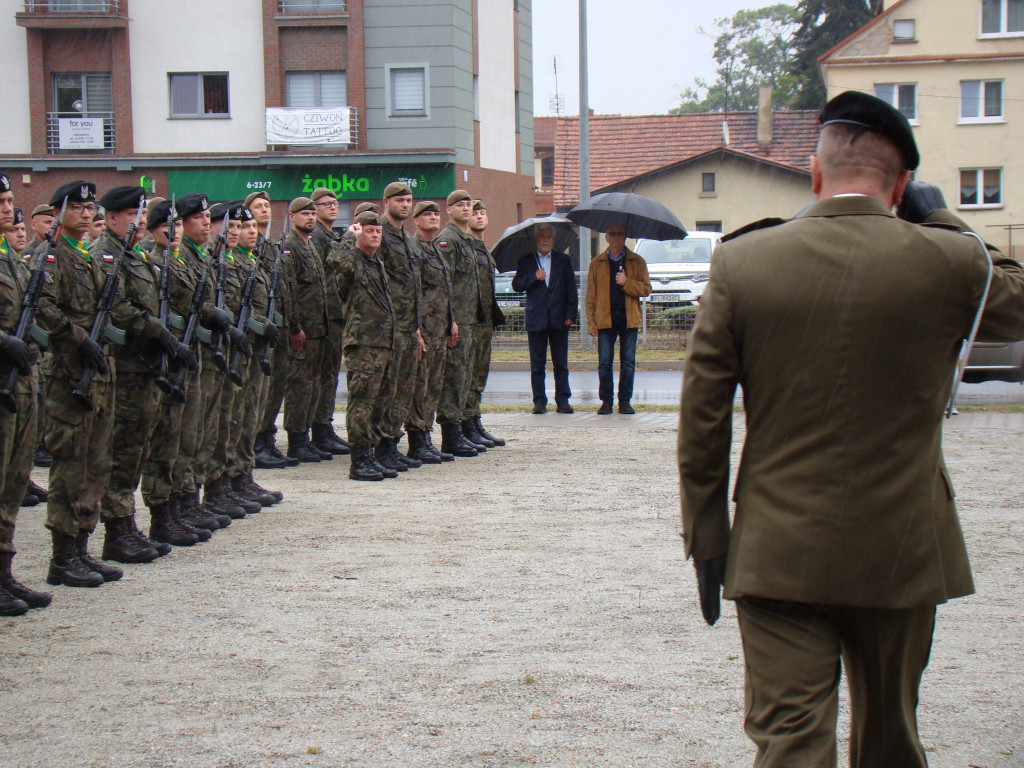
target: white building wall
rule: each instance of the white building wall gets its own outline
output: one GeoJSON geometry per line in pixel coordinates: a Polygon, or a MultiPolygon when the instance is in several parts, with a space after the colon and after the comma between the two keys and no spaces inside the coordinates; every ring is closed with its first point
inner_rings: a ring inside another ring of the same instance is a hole
{"type": "Polygon", "coordinates": [[[482,167],[515,173],[520,171],[516,159],[517,136],[515,130],[516,121],[515,92],[516,88],[515,69],[518,53],[515,47],[515,32],[513,3],[503,0],[478,0],[478,31],[479,69],[478,88],[480,131],[480,154],[479,163],[482,167]]]}
{"type": "Polygon", "coordinates": [[[134,1],[131,6],[130,43],[134,137],[135,153],[232,153],[265,151],[265,102],[262,15],[250,0],[177,0],[170,15],[163,3],[134,1]],[[230,118],[170,119],[169,72],[228,72],[230,118]]]}
{"type": "Polygon", "coordinates": [[[27,47],[27,34],[25,28],[15,25],[15,13],[24,10],[24,2],[17,0],[0,0],[0,17],[6,21],[0,26],[0,49],[4,54],[4,75],[0,80],[0,108],[3,112],[3,121],[0,133],[0,154],[31,154],[31,126],[28,106],[29,102],[27,47]]]}

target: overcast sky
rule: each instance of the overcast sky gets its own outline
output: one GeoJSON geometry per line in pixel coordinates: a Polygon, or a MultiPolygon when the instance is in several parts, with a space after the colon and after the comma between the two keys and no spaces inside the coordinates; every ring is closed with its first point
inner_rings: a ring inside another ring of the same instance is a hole
{"type": "MultiPolygon", "coordinates": [[[[696,75],[712,81],[714,75],[713,40],[696,32],[700,25],[714,36],[715,18],[732,16],[739,9],[764,7],[768,0],[706,0],[702,2],[671,0],[588,0],[589,94],[590,107],[595,113],[650,114],[664,113],[678,104],[678,91],[692,84],[696,75]]],[[[548,103],[555,90],[552,58],[558,56],[558,92],[565,97],[565,114],[578,114],[578,22],[579,0],[533,0],[534,112],[539,116],[556,114],[548,103]]]]}

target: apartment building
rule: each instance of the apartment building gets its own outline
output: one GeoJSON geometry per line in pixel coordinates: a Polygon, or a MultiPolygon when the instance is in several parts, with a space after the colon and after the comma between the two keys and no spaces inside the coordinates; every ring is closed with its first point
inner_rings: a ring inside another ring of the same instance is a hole
{"type": "Polygon", "coordinates": [[[321,186],[331,187],[343,201],[336,225],[346,225],[357,202],[378,199],[388,181],[407,179],[417,198],[443,200],[453,188],[462,187],[487,201],[493,230],[498,232],[533,211],[531,0],[239,0],[156,2],[143,0],[0,0],[0,44],[6,52],[7,75],[0,80],[0,99],[4,105],[4,129],[0,134],[0,167],[9,172],[22,208],[43,201],[62,183],[79,178],[94,180],[101,189],[118,183],[140,184],[161,197],[201,190],[215,200],[238,199],[257,188],[268,191],[281,222],[288,201],[321,186]]]}

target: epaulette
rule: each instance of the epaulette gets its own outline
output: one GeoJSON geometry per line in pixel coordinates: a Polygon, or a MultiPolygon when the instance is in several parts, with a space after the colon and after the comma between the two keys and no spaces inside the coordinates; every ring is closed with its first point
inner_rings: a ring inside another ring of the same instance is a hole
{"type": "Polygon", "coordinates": [[[721,242],[725,242],[736,238],[748,233],[759,230],[774,227],[787,222],[789,220],[775,217],[769,217],[753,222],[725,235],[721,238],[721,242]]]}

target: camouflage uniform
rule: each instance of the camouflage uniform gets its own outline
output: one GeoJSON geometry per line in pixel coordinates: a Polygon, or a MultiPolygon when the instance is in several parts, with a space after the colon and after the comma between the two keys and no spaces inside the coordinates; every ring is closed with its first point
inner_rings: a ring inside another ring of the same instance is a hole
{"type": "Polygon", "coordinates": [[[494,260],[484,242],[474,238],[473,244],[477,259],[478,280],[480,288],[481,308],[482,318],[476,329],[471,379],[466,403],[462,417],[463,421],[481,416],[480,406],[489,371],[496,310],[496,304],[494,298],[494,278],[496,271],[494,260]]]}
{"type": "Polygon", "coordinates": [[[383,438],[382,424],[386,413],[386,394],[389,390],[388,370],[395,339],[395,313],[390,296],[387,276],[383,263],[375,256],[369,256],[357,248],[338,247],[330,255],[332,270],[338,277],[339,294],[345,297],[344,312],[346,320],[343,339],[344,357],[347,374],[348,401],[346,411],[346,423],[349,443],[362,448],[376,446],[383,438]]]}
{"type": "Polygon", "coordinates": [[[473,371],[472,362],[475,350],[477,325],[482,318],[478,263],[473,244],[474,238],[450,222],[436,238],[435,243],[448,266],[452,289],[452,302],[455,321],[459,327],[459,339],[455,347],[447,351],[441,398],[438,406],[437,419],[441,424],[462,423],[473,371]]]}
{"type": "Polygon", "coordinates": [[[412,403],[406,419],[406,430],[430,432],[434,422],[434,415],[440,399],[448,340],[453,320],[451,297],[451,286],[447,267],[435,244],[427,241],[417,234],[415,239],[421,255],[420,268],[421,283],[420,326],[426,349],[418,367],[412,403]]]}
{"type": "Polygon", "coordinates": [[[312,246],[324,265],[327,309],[327,332],[323,343],[319,393],[313,424],[330,424],[333,419],[342,355],[343,315],[343,307],[337,286],[337,276],[328,270],[327,260],[332,249],[340,244],[341,238],[317,220],[311,240],[312,246]]]}
{"type": "Polygon", "coordinates": [[[283,244],[290,254],[282,273],[282,281],[289,286],[286,315],[291,336],[304,330],[306,337],[303,352],[297,352],[289,346],[289,359],[290,369],[285,392],[285,428],[290,432],[306,432],[312,423],[320,390],[321,351],[327,331],[326,288],[323,263],[305,238],[300,238],[293,228],[283,244]]]}
{"type": "MultiPolygon", "coordinates": [[[[281,258],[277,289],[278,295],[275,312],[282,314],[283,321],[280,325],[280,333],[277,345],[270,351],[271,373],[266,384],[267,389],[264,400],[260,433],[276,433],[276,419],[282,408],[290,368],[288,323],[289,323],[288,311],[290,286],[286,284],[283,270],[290,254],[284,253],[281,258]]],[[[278,244],[271,244],[266,251],[261,268],[270,280],[273,274],[273,265],[278,252],[278,244]]]]}
{"type": "Polygon", "coordinates": [[[413,237],[403,227],[395,227],[386,217],[382,217],[382,241],[376,256],[384,263],[388,278],[388,284],[395,315],[395,341],[387,396],[388,404],[382,429],[386,438],[398,441],[413,399],[418,366],[418,343],[415,335],[420,326],[420,256],[413,237]]]}
{"type": "MultiPolygon", "coordinates": [[[[13,393],[17,410],[14,414],[0,406],[0,554],[15,554],[13,539],[17,515],[27,488],[37,441],[37,375],[38,365],[34,365],[30,374],[25,376],[15,373],[13,393]]],[[[4,237],[0,234],[0,334],[12,333],[16,328],[29,276],[29,270],[8,246],[4,237]]],[[[0,383],[6,384],[13,368],[0,364],[0,383]]]]}

